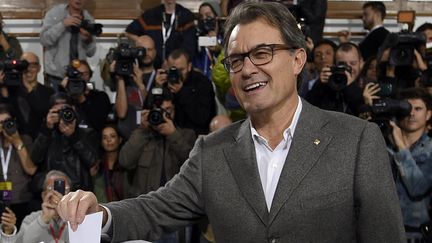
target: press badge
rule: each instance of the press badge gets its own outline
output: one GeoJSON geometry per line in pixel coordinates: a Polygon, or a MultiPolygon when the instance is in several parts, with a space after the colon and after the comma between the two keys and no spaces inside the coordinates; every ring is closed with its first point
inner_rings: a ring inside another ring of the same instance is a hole
{"type": "Polygon", "coordinates": [[[4,201],[8,201],[12,200],[12,182],[8,181],[4,182],[0,182],[0,189],[2,196],[2,200],[4,201]]]}

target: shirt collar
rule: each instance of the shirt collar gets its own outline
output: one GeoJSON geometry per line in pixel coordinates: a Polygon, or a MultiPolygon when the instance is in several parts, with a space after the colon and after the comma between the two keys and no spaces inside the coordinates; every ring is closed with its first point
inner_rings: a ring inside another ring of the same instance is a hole
{"type": "MultiPolygon", "coordinates": [[[[292,121],[290,125],[287,129],[284,130],[283,135],[284,141],[288,141],[288,136],[292,138],[294,135],[295,130],[299,119],[302,108],[302,102],[301,98],[298,96],[298,103],[292,121]]],[[[260,135],[259,134],[253,126],[251,121],[250,120],[250,125],[251,133],[253,138],[257,139],[257,141],[266,144],[268,143],[267,139],[266,139],[260,135]]]]}

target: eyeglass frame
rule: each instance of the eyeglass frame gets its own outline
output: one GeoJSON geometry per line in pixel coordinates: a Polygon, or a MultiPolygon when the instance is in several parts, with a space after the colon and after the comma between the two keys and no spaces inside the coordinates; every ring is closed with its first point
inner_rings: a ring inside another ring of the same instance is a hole
{"type": "Polygon", "coordinates": [[[244,63],[245,58],[248,57],[251,62],[256,66],[259,66],[264,65],[269,63],[273,60],[274,52],[278,50],[291,50],[300,49],[297,47],[292,47],[288,45],[284,44],[260,44],[247,52],[230,55],[222,59],[221,62],[227,72],[232,73],[240,72],[243,69],[244,63]],[[260,48],[264,48],[266,47],[270,47],[271,53],[271,58],[266,62],[259,64],[255,64],[250,55],[253,52],[260,49],[260,48]],[[231,69],[231,64],[227,61],[233,56],[238,56],[242,57],[242,64],[240,69],[236,71],[232,70],[231,69]]]}

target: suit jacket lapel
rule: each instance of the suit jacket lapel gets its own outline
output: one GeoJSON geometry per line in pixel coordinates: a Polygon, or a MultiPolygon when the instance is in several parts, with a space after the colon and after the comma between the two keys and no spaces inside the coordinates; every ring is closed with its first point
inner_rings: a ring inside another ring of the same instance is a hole
{"type": "Polygon", "coordinates": [[[239,129],[237,134],[234,134],[234,141],[232,145],[224,150],[225,156],[239,188],[243,196],[259,217],[266,226],[268,222],[268,212],[264,194],[261,183],[256,160],[255,150],[249,126],[251,120],[247,119],[242,124],[239,129]]]}
{"type": "Polygon", "coordinates": [[[303,100],[303,108],[296,128],[291,146],[284,165],[272,203],[269,219],[269,224],[271,224],[282,207],[285,202],[289,199],[292,193],[315,164],[319,157],[330,141],[331,137],[324,133],[322,129],[327,123],[324,117],[321,116],[322,113],[317,109],[313,107],[303,100]]]}

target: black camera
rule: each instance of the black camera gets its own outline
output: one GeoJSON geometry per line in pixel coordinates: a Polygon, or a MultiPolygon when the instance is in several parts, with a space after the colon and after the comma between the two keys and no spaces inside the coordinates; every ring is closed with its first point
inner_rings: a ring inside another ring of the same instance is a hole
{"type": "Polygon", "coordinates": [[[7,118],[9,119],[6,119],[2,122],[3,128],[8,135],[11,135],[17,132],[17,125],[16,120],[12,118],[7,118]]]}
{"type": "Polygon", "coordinates": [[[372,107],[372,115],[373,119],[370,121],[377,124],[386,139],[392,130],[389,121],[395,119],[400,120],[409,115],[411,111],[411,105],[407,100],[403,100],[394,99],[386,97],[374,100],[372,107]]]}
{"type": "Polygon", "coordinates": [[[199,19],[198,22],[197,28],[197,32],[199,36],[203,36],[207,35],[210,31],[216,31],[217,19],[212,17],[209,17],[205,19],[199,19]]]}
{"type": "Polygon", "coordinates": [[[59,115],[60,119],[64,121],[66,123],[72,123],[77,117],[76,113],[75,112],[72,108],[68,106],[63,106],[59,111],[59,115]]]}
{"type": "Polygon", "coordinates": [[[147,107],[151,109],[148,116],[148,120],[149,124],[153,126],[157,126],[165,122],[164,119],[164,115],[169,115],[161,106],[163,102],[164,98],[164,92],[163,88],[153,88],[151,91],[151,95],[149,95],[147,103],[147,107]]]}
{"type": "Polygon", "coordinates": [[[390,49],[389,64],[395,66],[395,67],[400,66],[411,66],[415,58],[414,54],[414,50],[418,48],[421,45],[425,45],[426,41],[424,34],[411,32],[407,30],[403,30],[398,33],[389,33],[387,37],[382,45],[382,50],[390,49]]]}
{"type": "Polygon", "coordinates": [[[180,73],[177,68],[173,66],[174,67],[169,68],[169,70],[167,72],[167,82],[171,84],[176,84],[180,83],[180,73]]]}
{"type": "Polygon", "coordinates": [[[338,62],[338,63],[330,67],[331,74],[328,81],[328,84],[332,89],[336,91],[340,91],[341,90],[347,86],[347,76],[345,72],[347,71],[347,72],[351,73],[352,70],[351,67],[344,62],[338,62]]]}
{"type": "Polygon", "coordinates": [[[85,19],[81,21],[80,28],[82,28],[87,31],[92,35],[96,36],[100,36],[102,33],[102,29],[103,25],[99,23],[92,23],[88,20],[85,19]]]}
{"type": "Polygon", "coordinates": [[[11,57],[7,57],[1,64],[0,62],[0,70],[3,70],[4,74],[4,78],[3,81],[4,85],[9,86],[17,86],[21,85],[22,81],[22,76],[24,71],[27,70],[28,64],[27,60],[23,60],[15,59],[11,57]]]}
{"type": "Polygon", "coordinates": [[[146,56],[146,49],[141,47],[132,47],[127,43],[124,42],[119,44],[119,45],[116,49],[113,54],[113,58],[116,62],[115,69],[115,73],[118,75],[125,76],[129,76],[133,74],[133,64],[136,59],[140,59],[146,56]]]}
{"type": "Polygon", "coordinates": [[[66,75],[68,78],[68,82],[66,88],[65,88],[67,92],[70,96],[77,96],[82,95],[85,91],[86,87],[86,83],[84,79],[82,79],[82,73],[76,69],[73,65],[69,65],[66,69],[66,75]]]}

